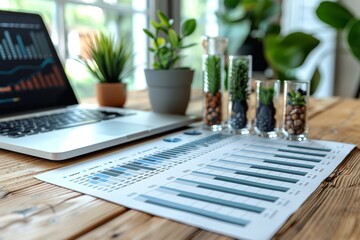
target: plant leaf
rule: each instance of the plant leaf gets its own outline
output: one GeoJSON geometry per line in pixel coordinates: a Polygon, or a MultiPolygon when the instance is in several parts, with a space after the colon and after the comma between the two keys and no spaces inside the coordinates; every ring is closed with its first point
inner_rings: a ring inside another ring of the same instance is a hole
{"type": "Polygon", "coordinates": [[[162,25],[167,27],[171,27],[171,25],[168,18],[166,16],[162,11],[158,10],[158,17],[162,25]]]}
{"type": "Polygon", "coordinates": [[[174,31],[176,30],[170,29],[169,28],[168,35],[168,39],[171,44],[174,47],[172,48],[177,48],[177,47],[179,40],[176,32],[174,31]]]}
{"type": "Polygon", "coordinates": [[[192,47],[197,45],[197,43],[191,43],[193,44],[184,45],[179,48],[182,49],[192,47]]]}
{"type": "Polygon", "coordinates": [[[100,35],[95,37],[93,41],[90,44],[89,49],[89,54],[92,58],[91,60],[87,60],[83,59],[82,61],[85,66],[93,76],[97,78],[99,82],[122,82],[122,80],[130,74],[132,70],[129,64],[131,55],[131,50],[127,44],[128,44],[123,36],[118,44],[116,44],[113,38],[102,33],[100,35]]]}
{"type": "Polygon", "coordinates": [[[159,23],[153,20],[150,21],[150,22],[152,26],[156,29],[160,28],[161,26],[159,23]]]}
{"type": "Polygon", "coordinates": [[[181,28],[181,32],[183,37],[191,35],[195,30],[196,28],[196,20],[194,19],[190,19],[186,20],[182,25],[181,28]]]}
{"type": "Polygon", "coordinates": [[[337,2],[325,1],[320,3],[316,10],[316,14],[319,19],[325,23],[337,29],[344,29],[350,20],[354,18],[354,15],[350,12],[341,4],[337,2]]]}
{"type": "Polygon", "coordinates": [[[233,9],[242,1],[240,0],[224,0],[224,6],[229,9],[233,9]]]}
{"type": "Polygon", "coordinates": [[[268,61],[275,70],[283,72],[296,68],[302,65],[312,50],[317,47],[320,42],[318,39],[308,34],[300,32],[294,32],[284,37],[277,35],[270,35],[265,38],[265,56],[268,61]]]}
{"type": "Polygon", "coordinates": [[[143,29],[144,33],[152,39],[155,39],[155,37],[149,30],[145,29],[143,29]]]}
{"type": "Polygon", "coordinates": [[[314,72],[310,82],[310,95],[313,95],[316,91],[320,82],[321,78],[321,75],[318,67],[317,67],[314,72]]]}
{"type": "Polygon", "coordinates": [[[360,46],[359,42],[360,36],[360,20],[353,20],[346,26],[345,30],[347,38],[347,42],[352,53],[356,58],[359,62],[360,60],[360,46]]]}

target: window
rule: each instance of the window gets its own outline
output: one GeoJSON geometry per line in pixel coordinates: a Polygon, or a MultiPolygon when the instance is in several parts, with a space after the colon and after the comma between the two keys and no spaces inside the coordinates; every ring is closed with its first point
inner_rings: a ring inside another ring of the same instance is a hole
{"type": "MultiPolygon", "coordinates": [[[[223,0],[187,0],[175,1],[155,0],[151,1],[147,0],[0,0],[0,8],[32,12],[37,12],[41,8],[41,14],[47,25],[53,41],[63,62],[68,76],[79,98],[90,97],[94,95],[94,85],[96,81],[76,59],[86,51],[86,41],[87,35],[94,34],[99,31],[104,31],[113,34],[115,38],[120,38],[122,34],[126,34],[131,40],[133,44],[133,64],[135,71],[128,81],[129,90],[146,88],[143,70],[149,63],[147,45],[148,40],[142,30],[149,27],[149,17],[154,18],[156,9],[161,9],[169,16],[171,12],[176,22],[182,22],[188,18],[195,18],[198,24],[196,32],[187,39],[188,43],[198,43],[198,45],[183,51],[184,58],[182,66],[190,66],[196,70],[193,84],[193,88],[200,88],[202,84],[201,59],[204,51],[201,45],[201,36],[221,36],[224,31],[220,26],[215,13],[223,7],[223,0]]],[[[310,8],[303,4],[296,4],[291,1],[283,1],[283,29],[289,32],[300,27],[293,23],[299,24],[301,19],[309,19],[302,23],[308,26],[314,25],[306,15],[312,13],[315,5],[321,0],[316,0],[310,8]]],[[[305,69],[304,67],[301,72],[305,80],[311,71],[305,69]]],[[[329,95],[332,89],[327,89],[326,93],[320,95],[329,95]]],[[[314,59],[307,62],[314,65],[314,59]]],[[[327,88],[331,88],[333,84],[327,84],[327,88]]],[[[327,79],[333,76],[326,76],[327,79]]]]}
{"type": "Polygon", "coordinates": [[[60,57],[64,64],[66,72],[78,98],[84,98],[94,96],[94,85],[96,81],[87,71],[82,64],[77,61],[78,56],[86,53],[87,43],[87,37],[95,34],[100,31],[110,34],[116,39],[120,38],[124,34],[128,37],[133,44],[132,49],[134,57],[133,64],[135,71],[128,81],[129,89],[138,89],[145,88],[145,83],[143,69],[147,61],[147,47],[144,43],[146,39],[142,29],[147,27],[148,15],[148,0],[2,0],[0,3],[0,8],[6,10],[14,10],[39,13],[43,18],[46,24],[54,44],[60,57]]]}

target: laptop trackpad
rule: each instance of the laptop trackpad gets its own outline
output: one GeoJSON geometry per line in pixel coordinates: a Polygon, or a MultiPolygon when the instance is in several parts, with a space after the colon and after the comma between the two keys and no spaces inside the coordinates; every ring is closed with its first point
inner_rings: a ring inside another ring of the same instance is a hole
{"type": "Polygon", "coordinates": [[[113,121],[109,121],[107,122],[103,122],[99,124],[95,124],[94,127],[93,131],[100,134],[103,134],[111,136],[121,136],[125,135],[126,136],[130,134],[145,132],[149,130],[148,126],[136,124],[126,123],[125,124],[120,122],[113,121]]]}

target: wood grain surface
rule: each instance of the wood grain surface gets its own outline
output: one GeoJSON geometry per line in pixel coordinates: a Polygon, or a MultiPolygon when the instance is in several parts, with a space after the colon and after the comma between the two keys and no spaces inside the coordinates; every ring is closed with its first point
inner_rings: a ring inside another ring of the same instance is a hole
{"type": "MultiPolygon", "coordinates": [[[[220,240],[229,238],[190,226],[130,209],[96,198],[42,182],[34,178],[34,175],[50,170],[88,160],[142,143],[144,140],[137,141],[61,162],[53,162],[0,149],[0,239],[135,239],[212,239],[220,240]]],[[[316,190],[296,213],[292,215],[274,237],[274,239],[360,239],[360,151],[357,147],[333,173],[316,190]]],[[[360,100],[332,98],[323,100],[311,99],[310,106],[310,138],[347,142],[355,144],[360,148],[360,100]]],[[[150,109],[145,91],[131,93],[126,106],[131,108],[150,109]]],[[[188,113],[201,115],[201,92],[197,91],[192,93],[192,101],[188,109],[188,113]]],[[[149,139],[156,139],[156,136],[149,139]]]]}

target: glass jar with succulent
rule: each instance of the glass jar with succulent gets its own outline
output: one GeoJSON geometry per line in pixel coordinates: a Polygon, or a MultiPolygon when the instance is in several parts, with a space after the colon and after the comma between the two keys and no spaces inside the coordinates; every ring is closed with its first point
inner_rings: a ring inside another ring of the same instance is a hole
{"type": "Polygon", "coordinates": [[[273,138],[278,136],[278,128],[279,124],[277,111],[279,103],[279,98],[280,80],[256,80],[256,106],[255,129],[256,133],[261,136],[273,138]]]}
{"type": "Polygon", "coordinates": [[[252,56],[249,55],[245,56],[229,56],[229,97],[229,119],[228,124],[231,131],[235,133],[248,134],[251,126],[251,122],[249,120],[248,112],[249,106],[250,84],[252,68],[252,56]]]}
{"type": "Polygon", "coordinates": [[[117,43],[113,37],[112,37],[103,33],[101,33],[90,40],[88,53],[89,59],[80,56],[80,62],[82,62],[88,70],[98,81],[96,88],[96,93],[97,99],[100,105],[103,106],[122,107],[125,103],[126,99],[126,83],[122,82],[132,73],[131,58],[132,54],[131,51],[131,47],[128,40],[123,36],[117,43]]]}
{"type": "Polygon", "coordinates": [[[309,88],[309,83],[300,81],[285,81],[284,90],[284,100],[283,123],[283,127],[282,131],[286,139],[302,141],[307,139],[308,130],[307,119],[308,102],[309,88]]]}
{"type": "Polygon", "coordinates": [[[222,129],[222,96],[223,80],[224,59],[223,55],[203,55],[203,73],[204,95],[204,101],[205,99],[204,107],[204,128],[209,130],[218,131],[222,129]]]}
{"type": "Polygon", "coordinates": [[[163,12],[159,11],[157,13],[158,21],[152,20],[151,24],[154,29],[154,31],[143,29],[144,33],[148,36],[151,42],[151,46],[147,49],[153,54],[153,69],[145,69],[146,82],[148,87],[150,100],[153,111],[162,113],[185,114],[190,97],[191,85],[194,71],[188,67],[178,67],[179,60],[183,57],[180,53],[184,49],[196,45],[195,43],[189,44],[185,44],[185,39],[195,31],[196,27],[196,19],[188,19],[183,22],[181,26],[181,32],[177,33],[173,26],[174,22],[171,18],[170,20],[163,12]]]}

